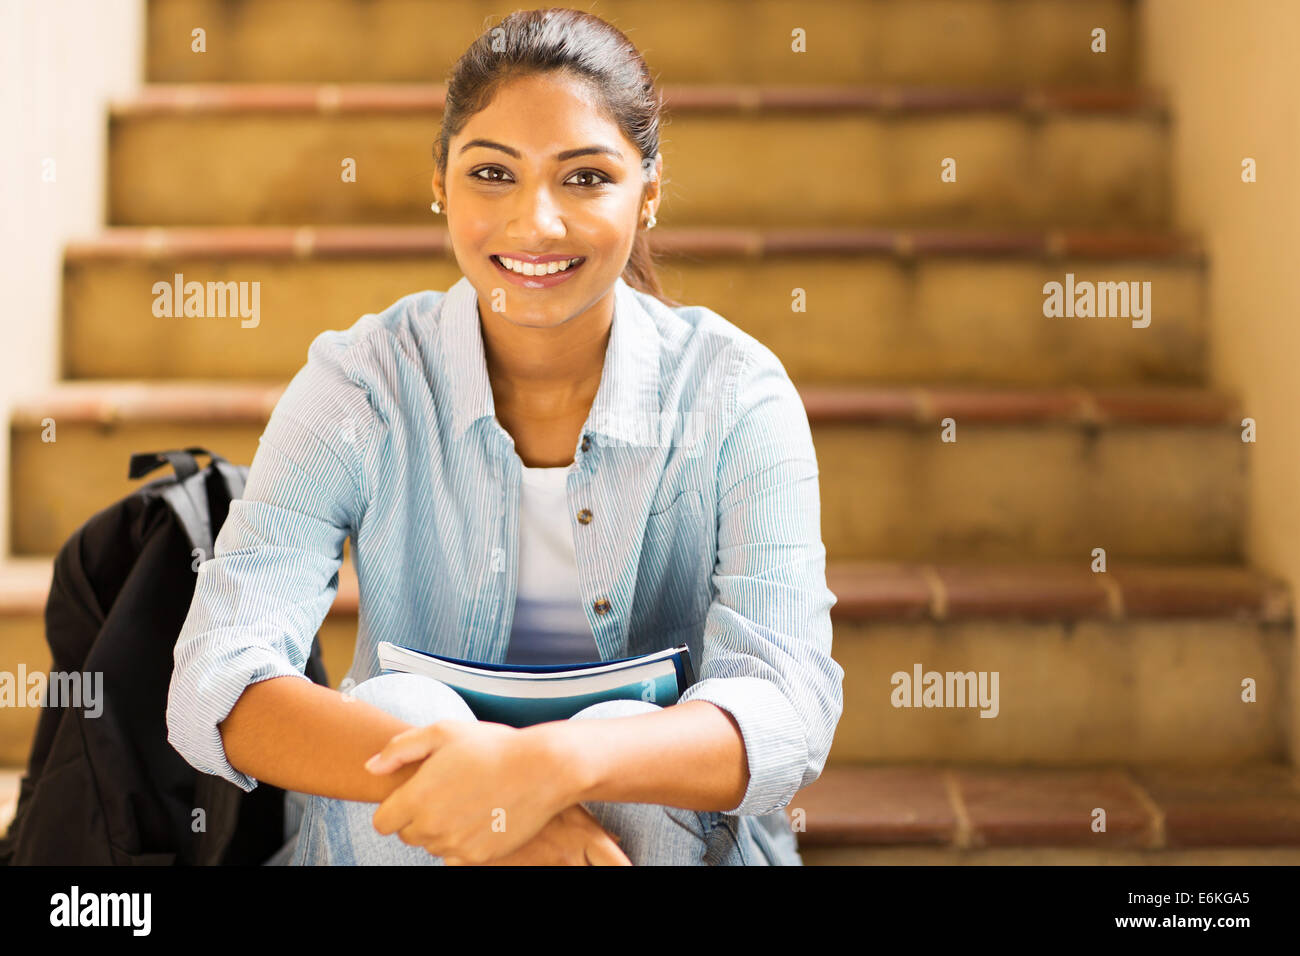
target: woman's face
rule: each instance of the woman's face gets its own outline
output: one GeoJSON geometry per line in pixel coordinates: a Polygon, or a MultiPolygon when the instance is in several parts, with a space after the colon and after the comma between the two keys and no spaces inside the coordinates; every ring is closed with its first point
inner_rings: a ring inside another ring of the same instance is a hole
{"type": "Polygon", "coordinates": [[[488,106],[476,113],[449,143],[445,183],[434,177],[434,195],[443,201],[453,251],[461,271],[478,290],[482,306],[502,314],[514,324],[534,327],[559,325],[591,309],[607,295],[626,265],[637,230],[658,204],[662,156],[645,162],[617,125],[592,108],[592,87],[572,78],[553,74],[518,78],[502,86],[488,106]],[[542,275],[550,266],[533,264],[531,277],[523,264],[536,258],[563,265],[573,259],[582,260],[562,271],[542,275]],[[508,269],[502,258],[511,260],[515,270],[508,269]]]}

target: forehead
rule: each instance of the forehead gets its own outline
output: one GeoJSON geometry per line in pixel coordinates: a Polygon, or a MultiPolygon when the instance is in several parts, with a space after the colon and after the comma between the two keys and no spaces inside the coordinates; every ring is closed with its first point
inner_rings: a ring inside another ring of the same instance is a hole
{"type": "MultiPolygon", "coordinates": [[[[632,162],[636,154],[635,147],[600,106],[591,83],[570,75],[551,73],[509,79],[499,86],[486,106],[468,120],[460,133],[450,139],[453,157],[457,157],[460,144],[478,138],[486,138],[518,150],[527,158],[539,162],[550,162],[560,151],[594,145],[607,145],[619,150],[625,161],[632,162]]],[[[476,148],[466,153],[466,158],[485,155],[496,150],[481,150],[476,148]]]]}

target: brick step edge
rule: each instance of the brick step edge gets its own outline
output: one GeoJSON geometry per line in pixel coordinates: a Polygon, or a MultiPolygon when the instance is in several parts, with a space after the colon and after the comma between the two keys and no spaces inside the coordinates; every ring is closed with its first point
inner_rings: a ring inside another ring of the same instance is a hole
{"type": "MultiPolygon", "coordinates": [[[[674,114],[697,112],[747,114],[788,111],[862,111],[909,114],[990,111],[1118,113],[1143,113],[1167,120],[1169,107],[1167,95],[1159,87],[1050,85],[979,87],[952,85],[847,84],[841,85],[667,84],[662,87],[664,109],[674,114]]],[[[444,110],[447,90],[445,84],[389,83],[210,83],[147,84],[131,96],[111,100],[109,108],[113,119],[147,116],[182,116],[198,114],[312,113],[329,116],[344,113],[430,113],[444,110]]]]}
{"type": "Polygon", "coordinates": [[[1103,767],[1082,769],[994,768],[974,766],[830,765],[817,781],[797,793],[786,808],[801,848],[926,846],[962,850],[1001,847],[1065,847],[1095,849],[1158,850],[1209,847],[1300,847],[1300,772],[1282,763],[1232,768],[1103,767]],[[1094,828],[1098,809],[1104,810],[1104,831],[1094,828]]]}
{"type": "MultiPolygon", "coordinates": [[[[1188,565],[1160,564],[1113,565],[1106,573],[1093,573],[1086,564],[1045,563],[1005,564],[978,563],[830,562],[827,568],[827,584],[838,599],[831,613],[836,624],[881,622],[954,621],[992,618],[1053,621],[1090,619],[1117,622],[1133,619],[1225,618],[1281,626],[1292,625],[1293,605],[1290,587],[1282,578],[1253,567],[1229,564],[1188,565]]],[[[0,616],[41,616],[52,577],[52,555],[0,560],[0,616]]],[[[348,544],[331,615],[355,615],[359,608],[359,588],[348,544]]]]}
{"type": "MultiPolygon", "coordinates": [[[[1137,257],[1204,265],[1206,249],[1198,235],[1184,232],[1131,228],[1085,229],[830,227],[769,228],[667,227],[648,236],[654,254],[697,258],[762,258],[780,255],[881,255],[907,259],[928,256],[999,258],[1086,258],[1111,260],[1137,257]]],[[[448,232],[444,227],[385,225],[306,225],[302,226],[236,226],[112,227],[65,244],[64,256],[68,263],[191,256],[296,259],[424,257],[453,257],[448,232]]]]}
{"type": "MultiPolygon", "coordinates": [[[[796,384],[811,423],[935,426],[949,416],[968,425],[1163,426],[1241,426],[1241,408],[1237,396],[1198,386],[1162,385],[1090,387],[1070,386],[1016,387],[915,384],[898,385],[796,384]]],[[[49,416],[75,424],[108,425],[158,423],[248,424],[264,426],[287,384],[282,382],[87,379],[65,381],[17,397],[10,406],[10,426],[37,427],[49,416]]]]}

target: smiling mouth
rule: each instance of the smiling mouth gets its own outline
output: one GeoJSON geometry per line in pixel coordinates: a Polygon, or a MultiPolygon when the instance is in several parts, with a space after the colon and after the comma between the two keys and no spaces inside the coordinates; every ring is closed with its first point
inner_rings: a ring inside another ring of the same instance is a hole
{"type": "Polygon", "coordinates": [[[489,257],[498,268],[520,278],[533,278],[540,279],[551,278],[573,272],[582,266],[586,261],[586,257],[577,256],[566,260],[554,260],[550,262],[534,264],[516,260],[507,260],[512,264],[508,266],[501,256],[494,254],[489,257]]]}

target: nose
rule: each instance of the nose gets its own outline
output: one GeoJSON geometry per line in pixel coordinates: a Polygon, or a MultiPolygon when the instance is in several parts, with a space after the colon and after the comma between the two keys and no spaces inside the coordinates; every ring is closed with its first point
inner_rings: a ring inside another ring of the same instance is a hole
{"type": "Polygon", "coordinates": [[[521,189],[516,192],[516,204],[511,211],[511,218],[507,228],[507,237],[526,243],[541,239],[562,237],[565,233],[561,207],[547,185],[539,185],[532,188],[521,189]]]}

